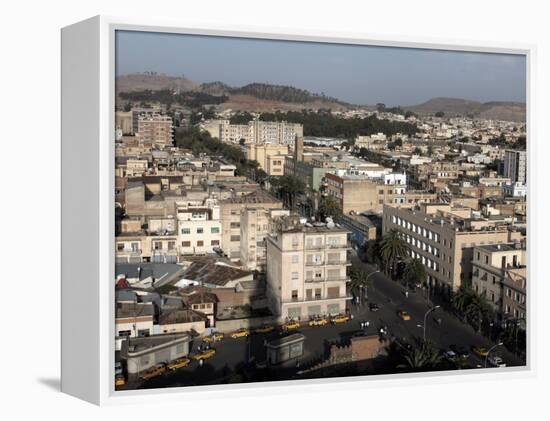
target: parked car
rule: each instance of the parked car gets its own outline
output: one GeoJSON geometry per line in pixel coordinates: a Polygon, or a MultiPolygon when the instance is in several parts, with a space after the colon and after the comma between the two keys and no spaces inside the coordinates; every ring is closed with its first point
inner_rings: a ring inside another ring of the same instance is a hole
{"type": "Polygon", "coordinates": [[[140,377],[145,380],[148,380],[159,376],[165,372],[166,370],[166,365],[162,363],[154,366],[144,372],[140,377]]]}
{"type": "Polygon", "coordinates": [[[401,311],[398,311],[398,317],[402,319],[404,321],[410,321],[411,319],[411,317],[409,313],[403,310],[399,310],[401,311]]]}
{"type": "Polygon", "coordinates": [[[262,326],[255,329],[254,332],[260,334],[270,333],[271,332],[275,330],[275,327],[272,325],[262,325],[262,326]]]}
{"type": "Polygon", "coordinates": [[[501,357],[497,356],[492,356],[488,358],[488,362],[493,366],[498,367],[506,367],[506,364],[501,357]]]}
{"type": "Polygon", "coordinates": [[[480,357],[487,357],[488,353],[487,349],[483,347],[477,346],[473,346],[472,349],[473,353],[480,357]]]}
{"type": "Polygon", "coordinates": [[[308,325],[311,327],[313,327],[324,326],[328,324],[328,321],[324,318],[318,317],[309,321],[308,325]]]}
{"type": "Polygon", "coordinates": [[[215,355],[216,351],[215,349],[211,348],[212,349],[205,350],[191,356],[190,358],[194,359],[195,360],[203,360],[211,358],[215,355]]]}
{"type": "Polygon", "coordinates": [[[189,358],[180,358],[171,362],[167,365],[167,369],[170,370],[174,371],[180,368],[181,368],[185,367],[189,365],[191,361],[189,358]]]}
{"type": "Polygon", "coordinates": [[[236,338],[246,337],[249,336],[250,333],[248,329],[242,328],[233,332],[230,336],[235,339],[236,338]]]}
{"type": "Polygon", "coordinates": [[[379,306],[375,303],[370,303],[369,305],[369,309],[371,312],[375,312],[379,310],[379,306]]]}
{"type": "Polygon", "coordinates": [[[448,350],[443,353],[443,357],[449,361],[452,362],[456,361],[458,359],[458,355],[452,350],[448,350]]]}
{"type": "Polygon", "coordinates": [[[220,332],[215,332],[210,335],[203,338],[203,341],[209,343],[220,341],[224,338],[224,334],[220,332]]]}
{"type": "Polygon", "coordinates": [[[300,328],[300,323],[297,321],[289,321],[282,325],[282,330],[286,332],[286,331],[295,330],[300,328]]]}
{"type": "Polygon", "coordinates": [[[450,348],[456,353],[459,358],[465,359],[469,358],[470,354],[467,348],[459,345],[451,345],[450,348]]]}
{"type": "Polygon", "coordinates": [[[332,324],[336,324],[345,323],[349,321],[350,319],[351,318],[347,315],[339,315],[332,317],[331,320],[330,320],[332,324]]]}

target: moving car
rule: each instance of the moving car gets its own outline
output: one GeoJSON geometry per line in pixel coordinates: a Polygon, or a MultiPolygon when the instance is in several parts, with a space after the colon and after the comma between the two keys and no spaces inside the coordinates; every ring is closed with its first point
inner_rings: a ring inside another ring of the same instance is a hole
{"type": "Polygon", "coordinates": [[[401,311],[398,311],[398,317],[399,317],[404,321],[410,321],[411,319],[411,317],[409,313],[403,310],[399,310],[401,311]]]}
{"type": "Polygon", "coordinates": [[[483,347],[479,347],[476,346],[472,347],[472,349],[473,353],[480,357],[487,357],[488,353],[487,349],[483,347]]]}
{"type": "Polygon", "coordinates": [[[350,317],[346,315],[338,315],[332,318],[331,319],[331,323],[334,324],[346,323],[347,322],[350,320],[350,317]]]}
{"type": "Polygon", "coordinates": [[[121,386],[125,385],[126,382],[124,376],[121,374],[117,374],[115,377],[115,386],[121,386]]]}
{"type": "Polygon", "coordinates": [[[215,332],[210,335],[203,338],[203,341],[209,343],[214,343],[212,342],[220,341],[224,338],[224,334],[220,332],[215,332]]]}
{"type": "Polygon", "coordinates": [[[296,321],[290,321],[282,325],[282,330],[285,331],[293,330],[301,328],[300,327],[300,323],[296,321]]]}
{"type": "Polygon", "coordinates": [[[458,359],[458,355],[452,350],[448,350],[443,353],[443,357],[449,361],[453,362],[457,360],[458,359]]]}
{"type": "Polygon", "coordinates": [[[375,303],[370,303],[369,305],[369,309],[371,312],[375,312],[379,310],[379,306],[375,303]]]}
{"type": "Polygon", "coordinates": [[[192,359],[197,360],[203,360],[211,358],[215,355],[216,351],[217,350],[210,348],[212,349],[205,350],[191,356],[192,359]]]}
{"type": "Polygon", "coordinates": [[[191,361],[189,358],[180,358],[173,361],[167,365],[167,369],[174,371],[175,370],[185,367],[189,365],[191,361]]]}
{"type": "Polygon", "coordinates": [[[506,367],[506,364],[501,357],[497,356],[493,356],[488,358],[488,362],[493,366],[498,367],[506,367]]]}
{"type": "Polygon", "coordinates": [[[320,318],[315,318],[309,321],[308,325],[311,327],[320,326],[324,326],[328,324],[328,322],[326,319],[319,317],[320,318]]]}
{"type": "Polygon", "coordinates": [[[235,331],[229,335],[233,338],[248,337],[250,333],[248,329],[242,328],[235,331]]]}
{"type": "Polygon", "coordinates": [[[256,328],[254,332],[257,333],[262,334],[269,333],[275,330],[275,327],[272,325],[263,325],[263,326],[256,328]]]}
{"type": "Polygon", "coordinates": [[[162,363],[154,366],[144,372],[140,377],[145,380],[148,380],[159,376],[165,372],[166,370],[166,365],[162,363]]]}

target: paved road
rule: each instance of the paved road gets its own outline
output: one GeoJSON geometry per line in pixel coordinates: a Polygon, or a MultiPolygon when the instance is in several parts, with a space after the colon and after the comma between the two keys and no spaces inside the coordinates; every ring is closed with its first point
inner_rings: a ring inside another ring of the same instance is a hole
{"type": "MultiPolygon", "coordinates": [[[[366,333],[376,334],[381,326],[387,326],[390,335],[414,346],[420,341],[423,335],[423,320],[425,312],[432,306],[420,291],[405,296],[403,286],[380,273],[376,273],[371,276],[374,285],[368,290],[368,301],[376,303],[381,307],[378,312],[370,312],[366,301],[361,305],[351,305],[350,310],[354,320],[344,324],[319,327],[303,327],[298,330],[306,336],[304,356],[300,360],[301,365],[288,372],[288,378],[293,378],[298,370],[312,362],[321,360],[325,354],[327,343],[336,342],[345,342],[354,334],[360,331],[359,321],[370,321],[366,333]],[[398,310],[406,310],[411,316],[411,321],[403,321],[397,315],[398,310]]],[[[247,338],[232,339],[227,336],[222,341],[215,344],[216,355],[201,367],[194,361],[187,367],[140,384],[130,386],[151,388],[158,387],[213,384],[227,380],[250,359],[257,362],[265,361],[265,352],[264,341],[278,337],[279,331],[267,334],[254,334],[247,338]]],[[[482,346],[488,349],[495,344],[476,332],[470,326],[461,322],[457,318],[441,309],[428,315],[426,337],[439,349],[448,350],[451,345],[459,345],[469,349],[473,346],[482,346]],[[435,322],[434,317],[442,318],[441,325],[435,322]]],[[[491,355],[500,355],[509,366],[523,365],[519,358],[502,347],[498,347],[491,355]]],[[[371,274],[376,268],[362,262],[355,255],[352,259],[353,266],[371,274]]],[[[484,359],[471,354],[468,364],[474,367],[485,363],[484,359]]],[[[201,341],[193,341],[191,349],[194,353],[201,341]]]]}

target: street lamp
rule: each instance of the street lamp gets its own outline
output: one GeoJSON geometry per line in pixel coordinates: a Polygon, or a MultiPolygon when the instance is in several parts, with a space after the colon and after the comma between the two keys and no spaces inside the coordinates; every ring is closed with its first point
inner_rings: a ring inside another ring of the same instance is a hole
{"type": "MultiPolygon", "coordinates": [[[[380,270],[376,270],[370,273],[366,276],[367,282],[371,275],[372,275],[376,273],[380,273],[380,270]]],[[[365,284],[365,297],[363,298],[368,299],[368,294],[367,287],[365,284]]]]}
{"type": "Polygon", "coordinates": [[[436,305],[428,310],[425,314],[424,316],[423,331],[423,341],[426,342],[426,321],[428,314],[440,308],[440,305],[436,305]]]}
{"type": "Polygon", "coordinates": [[[488,358],[492,350],[499,346],[502,346],[503,344],[503,342],[499,342],[499,343],[490,348],[487,352],[485,359],[484,367],[485,367],[486,369],[487,365],[488,358]]]}

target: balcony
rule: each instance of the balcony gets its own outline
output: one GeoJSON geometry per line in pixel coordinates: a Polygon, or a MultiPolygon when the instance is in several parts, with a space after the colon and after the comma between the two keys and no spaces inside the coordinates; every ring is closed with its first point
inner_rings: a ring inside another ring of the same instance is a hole
{"type": "Polygon", "coordinates": [[[306,261],[305,265],[308,266],[321,266],[325,263],[322,261],[306,261]]]}
{"type": "Polygon", "coordinates": [[[117,250],[116,253],[117,256],[141,256],[142,252],[142,250],[140,249],[125,249],[121,250],[117,250]]]}
{"type": "Polygon", "coordinates": [[[345,243],[332,244],[328,244],[328,248],[333,249],[350,249],[352,246],[351,242],[343,242],[345,243]]]}
{"type": "Polygon", "coordinates": [[[352,265],[350,264],[352,263],[345,259],[341,259],[337,260],[330,260],[326,261],[325,265],[328,266],[335,266],[348,265],[352,265]]]}
{"type": "Polygon", "coordinates": [[[332,297],[317,297],[313,296],[310,298],[305,297],[302,299],[296,299],[282,300],[281,303],[284,304],[295,304],[299,303],[300,304],[315,303],[321,301],[344,300],[350,300],[353,298],[352,297],[345,294],[341,295],[332,297]]]}
{"type": "Polygon", "coordinates": [[[325,277],[315,278],[305,279],[306,284],[307,283],[318,283],[325,282],[344,281],[348,281],[350,277],[344,276],[340,276],[342,277],[325,277]]]}
{"type": "Polygon", "coordinates": [[[314,245],[306,245],[306,250],[322,250],[326,248],[326,245],[324,244],[316,244],[314,245]]]}

